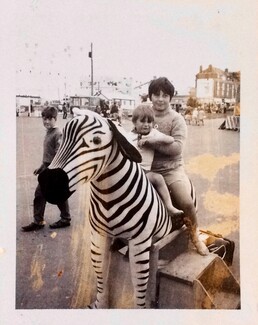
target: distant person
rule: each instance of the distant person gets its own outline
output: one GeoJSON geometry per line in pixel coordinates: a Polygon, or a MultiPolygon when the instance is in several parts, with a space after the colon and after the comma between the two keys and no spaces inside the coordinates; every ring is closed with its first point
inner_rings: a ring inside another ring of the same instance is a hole
{"type": "Polygon", "coordinates": [[[201,106],[198,110],[198,117],[197,122],[198,120],[198,125],[202,124],[204,127],[204,122],[205,114],[204,110],[201,106]]]}
{"type": "Polygon", "coordinates": [[[119,121],[117,122],[121,123],[121,118],[118,105],[117,105],[116,101],[114,101],[110,108],[110,118],[114,120],[115,121],[119,121]]]}
{"type": "Polygon", "coordinates": [[[240,102],[239,102],[235,104],[233,112],[233,116],[232,116],[234,123],[234,127],[235,125],[234,130],[236,131],[240,131],[240,102]]]}
{"type": "Polygon", "coordinates": [[[120,100],[118,103],[118,120],[121,125],[122,122],[122,104],[120,100]]]}
{"type": "MultiPolygon", "coordinates": [[[[46,134],[44,139],[43,150],[43,161],[40,167],[34,171],[34,175],[38,175],[49,166],[53,159],[59,147],[61,140],[62,135],[60,129],[56,126],[57,116],[57,109],[54,107],[46,107],[42,112],[42,118],[43,124],[46,129],[46,134]]],[[[23,226],[22,230],[26,232],[38,230],[44,227],[44,216],[46,201],[41,191],[39,183],[36,188],[33,203],[33,209],[34,221],[27,226],[23,226]]],[[[64,202],[61,202],[57,205],[61,213],[60,216],[60,220],[52,224],[50,224],[50,228],[61,228],[70,226],[70,220],[71,220],[69,208],[68,200],[64,202]]]]}
{"type": "Polygon", "coordinates": [[[132,121],[134,125],[134,129],[128,134],[130,138],[134,144],[138,149],[142,157],[142,161],[141,166],[145,171],[148,178],[155,188],[159,194],[165,205],[168,211],[171,216],[179,216],[183,217],[183,212],[177,209],[173,206],[167,186],[162,176],[162,175],[152,172],[151,168],[154,156],[154,150],[147,146],[147,144],[153,141],[158,142],[161,146],[165,144],[170,144],[174,141],[173,137],[165,135],[154,128],[154,113],[150,105],[142,104],[137,106],[133,112],[132,121]]]}
{"type": "Polygon", "coordinates": [[[105,101],[104,105],[105,105],[106,116],[109,117],[110,115],[110,110],[109,101],[105,101]]]}
{"type": "Polygon", "coordinates": [[[108,113],[109,107],[107,103],[105,102],[106,101],[101,99],[100,101],[101,115],[106,118],[108,117],[108,113]]]}
{"type": "Polygon", "coordinates": [[[116,101],[114,101],[111,106],[110,108],[110,112],[111,116],[114,114],[118,114],[118,107],[116,103],[116,101]]]}
{"type": "Polygon", "coordinates": [[[101,114],[101,107],[98,105],[96,105],[95,110],[96,113],[101,114]]]}
{"type": "Polygon", "coordinates": [[[70,103],[68,102],[66,103],[67,113],[71,114],[69,113],[71,113],[70,110],[70,103]]]}
{"type": "Polygon", "coordinates": [[[115,101],[111,104],[110,109],[110,118],[114,120],[117,120],[118,116],[118,106],[117,106],[115,101]]]}
{"type": "Polygon", "coordinates": [[[193,124],[198,125],[198,111],[196,107],[193,109],[192,116],[192,120],[193,124]]]}
{"type": "Polygon", "coordinates": [[[168,79],[163,77],[152,80],[148,90],[150,99],[152,103],[155,117],[154,122],[160,132],[172,137],[174,141],[170,144],[160,145],[159,141],[155,142],[155,138],[150,142],[145,143],[146,147],[149,147],[155,151],[154,158],[151,170],[156,173],[160,173],[164,178],[169,190],[172,200],[174,206],[184,212],[184,221],[188,229],[191,240],[200,255],[207,255],[209,252],[207,246],[199,239],[196,209],[190,192],[191,186],[190,181],[185,171],[183,157],[183,150],[187,136],[187,126],[183,116],[175,111],[170,109],[170,103],[174,95],[175,90],[174,87],[168,79]]]}
{"type": "Polygon", "coordinates": [[[67,117],[67,106],[65,102],[64,102],[62,107],[63,115],[63,119],[66,119],[67,117]]]}
{"type": "Polygon", "coordinates": [[[240,116],[240,103],[236,103],[234,106],[233,111],[233,115],[236,116],[240,116]]]}
{"type": "Polygon", "coordinates": [[[31,101],[30,104],[30,105],[28,113],[28,117],[30,117],[33,111],[33,105],[31,101]]]}
{"type": "Polygon", "coordinates": [[[192,120],[192,111],[190,106],[188,106],[185,111],[184,116],[184,118],[186,122],[186,124],[190,125],[192,120]]]}

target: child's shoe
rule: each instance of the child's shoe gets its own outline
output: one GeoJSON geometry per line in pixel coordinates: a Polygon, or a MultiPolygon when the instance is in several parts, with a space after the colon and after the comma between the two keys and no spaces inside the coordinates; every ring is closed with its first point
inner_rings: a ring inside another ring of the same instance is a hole
{"type": "Polygon", "coordinates": [[[44,226],[44,224],[37,224],[33,222],[27,226],[23,226],[22,229],[25,232],[27,232],[39,230],[43,228],[44,226]]]}
{"type": "Polygon", "coordinates": [[[51,229],[55,229],[69,227],[70,225],[70,221],[68,221],[60,219],[61,220],[59,220],[56,222],[49,225],[49,226],[51,229]]]}

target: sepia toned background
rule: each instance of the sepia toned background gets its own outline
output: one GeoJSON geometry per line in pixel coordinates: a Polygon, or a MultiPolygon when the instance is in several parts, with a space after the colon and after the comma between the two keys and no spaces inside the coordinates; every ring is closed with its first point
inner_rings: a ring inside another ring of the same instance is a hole
{"type": "MultiPolygon", "coordinates": [[[[242,311],[219,313],[199,312],[175,311],[171,313],[143,312],[137,313],[137,320],[155,324],[161,320],[170,324],[172,319],[183,324],[189,319],[196,324],[206,320],[211,324],[220,321],[229,324],[254,323],[257,319],[257,279],[256,275],[257,261],[257,184],[257,113],[255,109],[257,102],[257,7],[256,1],[227,1],[227,15],[221,24],[210,25],[211,20],[202,18],[214,8],[223,13],[224,1],[212,2],[200,1],[193,5],[191,1],[180,1],[182,21],[187,26],[183,33],[177,28],[173,28],[174,40],[183,40],[177,47],[176,58],[185,59],[187,72],[189,70],[188,61],[192,61],[190,53],[198,68],[200,60],[204,65],[222,58],[222,67],[230,67],[229,60],[236,67],[239,63],[242,74],[241,89],[241,123],[240,146],[240,205],[241,251],[242,311]],[[195,28],[196,19],[202,21],[206,32],[203,38],[200,29],[195,28]],[[219,35],[230,41],[226,44],[215,43],[219,35]],[[190,18],[195,17],[194,21],[184,20],[183,7],[190,18]],[[191,51],[191,45],[194,38],[197,52],[191,51]],[[208,52],[207,61],[199,56],[208,52]],[[212,44],[215,48],[215,52],[206,48],[212,44]],[[189,38],[183,39],[187,29],[189,38]],[[180,47],[185,51],[182,55],[179,51],[180,47]]],[[[63,29],[71,39],[79,39],[83,33],[87,34],[90,29],[81,29],[75,38],[73,33],[77,22],[75,18],[69,23],[65,23],[63,8],[67,2],[55,2],[53,11],[48,10],[50,2],[32,1],[16,2],[2,1],[1,42],[3,63],[1,67],[2,114],[1,135],[1,179],[2,197],[0,205],[0,231],[1,297],[5,298],[0,302],[1,315],[7,324],[21,324],[36,323],[41,324],[50,319],[54,325],[63,318],[63,324],[67,324],[85,321],[97,324],[112,320],[113,323],[130,320],[131,313],[100,312],[89,315],[87,311],[82,310],[75,313],[70,311],[15,311],[16,253],[16,211],[15,207],[16,193],[16,120],[14,111],[15,103],[15,68],[24,58],[17,45],[24,44],[24,37],[34,42],[34,38],[28,32],[40,34],[47,52],[54,45],[47,42],[55,25],[61,26],[57,30],[63,29]],[[49,23],[48,15],[39,14],[39,19],[32,20],[33,15],[43,4],[45,13],[51,14],[53,24],[49,23]],[[46,34],[45,27],[51,32],[46,34]]],[[[150,32],[140,38],[145,40],[133,43],[134,37],[125,47],[133,50],[126,54],[126,62],[143,62],[139,56],[140,48],[145,41],[148,45],[142,53],[149,67],[156,64],[156,60],[150,61],[149,53],[158,42],[161,33],[155,33],[153,40],[150,32]]],[[[138,3],[143,5],[145,1],[134,2],[136,12],[142,12],[151,4],[158,13],[153,25],[163,30],[173,21],[173,9],[160,11],[161,5],[179,4],[177,1],[148,1],[148,6],[139,7],[138,3]],[[165,27],[162,18],[165,14],[166,20],[165,27]]],[[[120,17],[125,17],[124,7],[121,13],[110,10],[107,15],[120,27],[123,21],[120,17]]],[[[167,74],[167,64],[163,65],[150,76],[167,74]]],[[[121,64],[110,69],[120,70],[125,60],[115,57],[108,58],[121,64]]],[[[132,37],[139,35],[138,27],[126,21],[127,28],[135,31],[132,37]]],[[[142,31],[149,26],[144,17],[140,20],[142,31]]],[[[170,42],[168,48],[168,54],[173,53],[175,42],[170,42]]],[[[108,41],[104,47],[117,49],[113,42],[108,41]]],[[[75,17],[74,4],[69,6],[71,17],[75,17]]],[[[180,71],[184,71],[184,64],[177,65],[179,69],[178,78],[180,82],[180,71]]],[[[103,11],[109,4],[104,1],[105,6],[100,12],[104,19],[103,11]]],[[[90,5],[85,9],[86,21],[90,5]]],[[[171,62],[163,57],[161,62],[171,62]]],[[[171,75],[176,71],[172,65],[171,75]]],[[[80,0],[79,3],[80,9],[84,9],[80,0]]],[[[57,32],[54,39],[60,40],[57,32]]],[[[60,33],[60,39],[66,40],[60,33]]],[[[91,36],[86,43],[92,41],[91,36]]],[[[100,61],[106,61],[102,56],[100,61]]],[[[118,47],[117,54],[122,48],[118,47]]],[[[193,164],[188,167],[194,169],[193,164]]],[[[233,162],[236,156],[232,156],[233,162]]]]}

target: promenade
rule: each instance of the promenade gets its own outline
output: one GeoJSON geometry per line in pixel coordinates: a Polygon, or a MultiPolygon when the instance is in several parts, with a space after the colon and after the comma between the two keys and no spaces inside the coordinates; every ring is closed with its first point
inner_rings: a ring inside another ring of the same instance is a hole
{"type": "MultiPolygon", "coordinates": [[[[16,309],[74,309],[85,308],[94,298],[96,290],[95,276],[91,266],[90,253],[89,225],[87,215],[87,186],[82,187],[69,199],[72,218],[71,227],[53,230],[47,226],[59,219],[59,209],[55,206],[47,204],[45,215],[46,226],[40,231],[29,233],[21,232],[21,226],[26,225],[33,220],[33,208],[32,204],[37,181],[37,177],[33,175],[34,169],[40,166],[42,157],[42,146],[45,133],[41,118],[33,117],[23,116],[17,117],[17,208],[16,222],[17,228],[16,279],[16,309]]],[[[235,250],[233,264],[230,268],[237,280],[240,280],[239,235],[239,192],[240,132],[218,129],[225,118],[220,118],[205,119],[204,126],[188,126],[188,139],[184,154],[186,169],[196,188],[198,203],[198,217],[200,228],[218,233],[235,241],[235,250]]],[[[111,308],[129,308],[132,304],[132,289],[130,281],[128,261],[116,253],[113,260],[111,289],[114,293],[111,299],[111,308]]],[[[57,123],[61,128],[69,119],[65,120],[59,114],[57,123]]],[[[122,124],[128,131],[131,127],[131,121],[125,119],[122,124]]]]}

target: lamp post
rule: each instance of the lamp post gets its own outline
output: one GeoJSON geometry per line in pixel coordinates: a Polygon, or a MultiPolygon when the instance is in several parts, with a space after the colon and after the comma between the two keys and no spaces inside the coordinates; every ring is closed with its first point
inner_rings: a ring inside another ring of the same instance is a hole
{"type": "Polygon", "coordinates": [[[89,58],[91,59],[91,96],[93,96],[93,45],[91,42],[91,50],[88,54],[89,58]]]}

